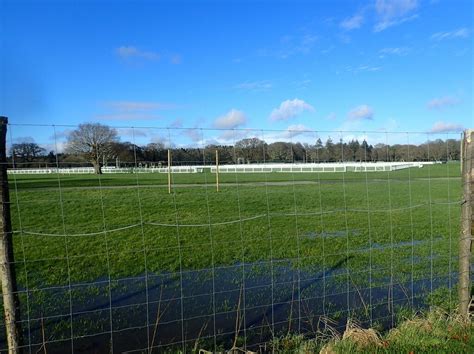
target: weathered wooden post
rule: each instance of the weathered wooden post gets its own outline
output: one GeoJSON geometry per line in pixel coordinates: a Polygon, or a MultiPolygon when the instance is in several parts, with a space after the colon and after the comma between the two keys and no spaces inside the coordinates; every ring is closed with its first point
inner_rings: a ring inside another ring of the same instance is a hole
{"type": "Polygon", "coordinates": [[[471,300],[470,265],[471,258],[472,226],[474,221],[472,212],[474,200],[472,193],[474,180],[473,176],[474,140],[474,129],[469,129],[464,131],[462,146],[462,159],[461,163],[462,167],[463,198],[462,211],[462,219],[461,232],[459,245],[459,309],[462,316],[469,317],[469,304],[471,300]]]}
{"type": "Polygon", "coordinates": [[[172,150],[168,149],[168,191],[170,195],[171,193],[171,151],[172,150]]]}
{"type": "Polygon", "coordinates": [[[17,290],[16,277],[14,266],[13,245],[9,195],[7,170],[6,147],[6,137],[8,117],[0,117],[0,177],[1,181],[0,194],[0,198],[1,202],[0,207],[0,224],[2,233],[0,243],[0,276],[2,288],[3,302],[5,321],[8,348],[10,354],[16,353],[20,353],[21,341],[21,333],[19,307],[19,302],[17,290]]]}

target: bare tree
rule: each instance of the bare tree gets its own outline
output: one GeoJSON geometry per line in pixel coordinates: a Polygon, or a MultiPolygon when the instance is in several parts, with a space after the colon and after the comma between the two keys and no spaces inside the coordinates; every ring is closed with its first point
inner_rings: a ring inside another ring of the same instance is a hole
{"type": "Polygon", "coordinates": [[[17,162],[30,162],[34,161],[37,157],[44,156],[46,151],[46,150],[34,142],[33,138],[24,138],[21,142],[13,144],[11,147],[11,156],[13,156],[17,162]]]}
{"type": "Polygon", "coordinates": [[[283,142],[275,142],[268,145],[268,153],[272,162],[293,162],[293,151],[291,143],[283,142]]]}
{"type": "Polygon", "coordinates": [[[256,162],[265,160],[263,155],[264,153],[264,148],[266,143],[262,140],[255,137],[253,138],[248,138],[240,140],[235,143],[235,148],[244,159],[248,162],[256,162]]]}
{"type": "Polygon", "coordinates": [[[96,174],[102,174],[102,161],[112,155],[114,143],[119,140],[118,138],[116,130],[108,126],[97,123],[85,123],[79,125],[77,129],[71,132],[68,137],[66,149],[69,153],[79,155],[83,157],[93,165],[96,174]]]}
{"type": "Polygon", "coordinates": [[[165,146],[162,142],[151,142],[144,147],[144,151],[145,159],[149,162],[154,162],[165,161],[167,158],[166,154],[167,154],[165,146]]]}

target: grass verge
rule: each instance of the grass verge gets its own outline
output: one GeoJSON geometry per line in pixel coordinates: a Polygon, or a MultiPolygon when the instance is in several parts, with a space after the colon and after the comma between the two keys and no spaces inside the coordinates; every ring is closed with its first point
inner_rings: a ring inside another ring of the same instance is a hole
{"type": "Polygon", "coordinates": [[[439,308],[435,308],[425,313],[419,313],[403,320],[394,328],[385,334],[381,334],[373,329],[365,329],[350,321],[347,324],[345,331],[341,334],[334,332],[333,337],[329,340],[323,335],[317,334],[315,338],[309,339],[301,335],[289,335],[273,340],[271,349],[279,353],[312,353],[317,352],[321,354],[344,353],[472,353],[474,346],[474,327],[471,321],[465,319],[454,312],[449,313],[439,308]]]}

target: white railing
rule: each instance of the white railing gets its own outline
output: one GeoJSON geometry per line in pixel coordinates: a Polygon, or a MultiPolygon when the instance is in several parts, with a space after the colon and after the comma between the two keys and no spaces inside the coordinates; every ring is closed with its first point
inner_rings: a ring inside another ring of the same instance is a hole
{"type": "MultiPolygon", "coordinates": [[[[421,168],[426,164],[434,164],[434,162],[349,162],[343,163],[317,163],[293,164],[283,163],[275,164],[271,163],[267,164],[253,164],[225,165],[219,166],[219,173],[257,173],[276,172],[289,173],[340,172],[367,172],[388,171],[392,171],[415,167],[421,168]]],[[[210,166],[211,172],[216,173],[216,166],[210,166]]]]}
{"type": "MultiPolygon", "coordinates": [[[[77,168],[48,168],[26,169],[10,169],[6,172],[10,174],[50,174],[54,173],[67,174],[93,174],[95,170],[91,167],[81,167],[77,168]]],[[[146,173],[168,173],[168,167],[153,167],[149,168],[143,167],[132,168],[134,167],[126,168],[103,167],[101,171],[105,174],[146,173]]],[[[175,166],[170,168],[172,173],[199,173],[203,171],[202,167],[188,166],[175,166]]]]}
{"type": "MultiPolygon", "coordinates": [[[[289,173],[300,173],[353,172],[368,172],[393,171],[415,167],[420,168],[428,164],[434,164],[438,162],[346,162],[344,163],[276,163],[254,164],[241,164],[223,165],[219,166],[219,173],[268,173],[272,172],[289,173]]],[[[75,168],[48,168],[26,169],[9,169],[8,174],[49,174],[53,173],[68,174],[94,174],[94,167],[77,167],[75,168]]],[[[168,167],[139,167],[135,168],[131,167],[127,168],[103,167],[101,171],[105,174],[146,173],[168,173],[168,167]]],[[[209,168],[212,174],[216,172],[216,166],[211,165],[205,166],[175,166],[171,167],[171,173],[202,173],[205,168],[209,168]]]]}

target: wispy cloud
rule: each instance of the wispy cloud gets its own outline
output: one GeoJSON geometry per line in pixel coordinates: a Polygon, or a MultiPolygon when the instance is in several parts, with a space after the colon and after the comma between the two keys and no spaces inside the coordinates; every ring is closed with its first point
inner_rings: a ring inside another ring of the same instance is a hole
{"type": "Polygon", "coordinates": [[[138,58],[149,60],[159,60],[161,56],[160,55],[159,53],[151,51],[147,51],[141,50],[134,46],[122,46],[116,49],[116,54],[123,59],[138,58]]]}
{"type": "Polygon", "coordinates": [[[357,74],[359,73],[366,72],[377,72],[381,70],[382,68],[381,66],[367,65],[360,65],[356,67],[348,66],[345,69],[349,72],[357,74]]]}
{"type": "Polygon", "coordinates": [[[100,114],[95,116],[99,120],[120,121],[127,121],[146,120],[150,120],[161,119],[161,117],[157,115],[153,114],[128,113],[114,113],[110,114],[100,114]]]}
{"type": "Polygon", "coordinates": [[[351,110],[348,114],[348,120],[351,121],[372,120],[374,116],[374,112],[373,108],[365,104],[356,107],[351,110]]]}
{"type": "Polygon", "coordinates": [[[222,143],[229,143],[233,144],[237,141],[244,138],[248,137],[248,132],[243,130],[226,130],[221,133],[218,137],[218,141],[222,143]]]}
{"type": "Polygon", "coordinates": [[[306,33],[308,34],[294,36],[290,35],[281,36],[279,45],[275,48],[261,48],[256,52],[260,56],[272,56],[281,59],[286,59],[292,56],[300,54],[308,54],[313,48],[318,39],[317,35],[306,33]]]}
{"type": "Polygon", "coordinates": [[[379,52],[382,58],[383,57],[386,55],[395,55],[402,56],[406,55],[409,51],[409,48],[405,47],[387,47],[389,48],[384,48],[379,51],[379,52]]]}
{"type": "Polygon", "coordinates": [[[141,137],[146,137],[150,136],[150,132],[148,129],[140,128],[120,128],[122,129],[118,129],[118,134],[122,137],[126,137],[134,139],[134,138],[141,137]]]}
{"type": "MultiPolygon", "coordinates": [[[[383,122],[382,121],[382,125],[376,128],[376,130],[386,132],[391,132],[395,131],[400,128],[400,123],[396,120],[398,119],[390,118],[383,122]]],[[[386,139],[389,139],[389,137],[386,137],[386,139]]]]}
{"type": "Polygon", "coordinates": [[[427,107],[430,109],[442,110],[442,109],[457,105],[461,102],[458,98],[450,96],[443,96],[445,97],[434,98],[427,103],[427,107]]]}
{"type": "Polygon", "coordinates": [[[41,143],[41,147],[45,149],[46,152],[61,153],[65,152],[67,147],[67,142],[65,141],[57,141],[57,142],[42,144],[41,143]]]}
{"type": "Polygon", "coordinates": [[[169,58],[171,64],[177,65],[182,63],[182,56],[178,54],[171,54],[169,58]]]}
{"type": "Polygon", "coordinates": [[[353,71],[358,72],[376,72],[381,70],[381,68],[380,66],[366,65],[362,65],[358,67],[353,71]]]}
{"type": "Polygon", "coordinates": [[[440,121],[439,121],[435,123],[434,124],[431,129],[430,132],[434,133],[453,132],[459,132],[463,130],[465,128],[460,124],[452,123],[448,123],[440,121]]]}
{"type": "Polygon", "coordinates": [[[264,91],[268,90],[272,88],[272,83],[266,80],[262,80],[264,81],[260,81],[246,82],[240,83],[234,86],[235,89],[251,91],[264,91]]]}
{"type": "Polygon", "coordinates": [[[444,40],[455,39],[459,39],[468,38],[470,33],[469,29],[465,28],[461,28],[451,31],[440,32],[434,33],[431,37],[432,40],[440,41],[444,40]]]}
{"type": "Polygon", "coordinates": [[[375,4],[375,8],[377,19],[374,29],[375,32],[379,32],[385,30],[390,27],[398,25],[408,21],[415,20],[418,16],[412,13],[418,8],[418,0],[376,0],[375,4]]]}
{"type": "Polygon", "coordinates": [[[322,55],[323,54],[327,54],[334,50],[336,47],[333,45],[328,46],[330,47],[325,48],[320,51],[322,55]]]}
{"type": "Polygon", "coordinates": [[[215,119],[214,123],[214,127],[220,129],[232,129],[241,126],[246,123],[247,119],[245,114],[241,111],[234,109],[232,109],[227,113],[215,119]]]}
{"type": "Polygon", "coordinates": [[[273,110],[270,115],[270,119],[273,121],[287,120],[296,116],[300,114],[305,111],[309,111],[311,112],[315,111],[314,107],[302,100],[296,98],[292,100],[286,100],[281,103],[279,107],[273,110]]]}
{"type": "Polygon", "coordinates": [[[169,124],[169,127],[172,128],[179,128],[183,127],[183,123],[182,119],[178,118],[176,119],[169,124]]]}
{"type": "Polygon", "coordinates": [[[361,14],[355,14],[354,16],[347,18],[340,23],[340,27],[344,29],[345,30],[352,30],[357,29],[361,27],[364,21],[364,16],[361,14]]]}
{"type": "Polygon", "coordinates": [[[286,139],[291,139],[299,135],[312,132],[312,130],[306,126],[302,124],[298,124],[296,125],[292,125],[288,126],[288,128],[277,137],[281,138],[286,139]]]}
{"type": "Polygon", "coordinates": [[[290,49],[288,54],[290,55],[296,53],[308,53],[313,47],[318,38],[318,36],[311,34],[305,34],[298,39],[290,49]]]}
{"type": "MultiPolygon", "coordinates": [[[[57,140],[61,140],[66,138],[70,135],[73,130],[74,129],[65,129],[63,130],[56,130],[55,134],[54,134],[50,136],[50,140],[54,141],[57,140]]],[[[20,137],[16,139],[24,139],[20,137]]]]}
{"type": "Polygon", "coordinates": [[[333,121],[337,119],[337,117],[336,113],[332,112],[328,114],[325,118],[326,120],[333,121]]]}
{"type": "Polygon", "coordinates": [[[301,89],[305,89],[309,87],[311,85],[312,81],[313,80],[308,79],[304,79],[302,80],[294,81],[293,83],[297,88],[301,89]]]}
{"type": "Polygon", "coordinates": [[[196,128],[192,128],[188,129],[185,129],[183,133],[184,133],[184,135],[191,139],[194,143],[202,142],[202,139],[203,135],[201,130],[196,128]]]}
{"type": "Polygon", "coordinates": [[[96,115],[96,119],[103,120],[127,121],[148,120],[153,120],[162,118],[156,113],[156,111],[175,108],[175,105],[166,103],[141,101],[109,101],[102,104],[108,110],[112,112],[96,115]]]}
{"type": "Polygon", "coordinates": [[[116,55],[125,60],[138,59],[149,61],[158,61],[163,59],[170,63],[170,64],[177,65],[182,63],[182,58],[181,54],[165,52],[164,54],[153,51],[142,50],[135,46],[121,46],[115,49],[116,55]]]}

